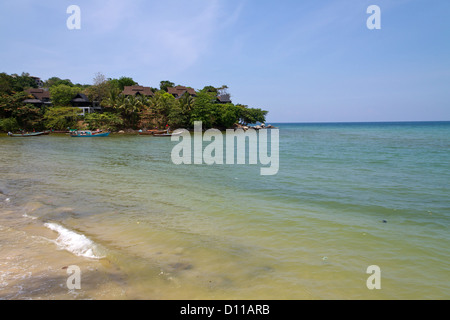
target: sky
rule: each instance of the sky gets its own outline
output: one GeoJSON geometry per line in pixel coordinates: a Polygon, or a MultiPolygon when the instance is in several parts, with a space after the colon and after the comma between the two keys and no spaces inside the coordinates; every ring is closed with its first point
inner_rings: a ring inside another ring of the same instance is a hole
{"type": "Polygon", "coordinates": [[[450,1],[446,0],[276,0],[172,0],[160,1],[138,0],[69,0],[25,0],[5,1],[0,1],[0,71],[9,74],[27,72],[44,80],[54,76],[71,80],[75,83],[92,84],[96,73],[100,72],[108,78],[131,77],[142,86],[158,87],[161,79],[199,89],[210,84],[216,87],[228,85],[233,102],[269,111],[266,122],[355,122],[386,121],[450,121],[450,1]],[[373,15],[366,10],[371,4],[380,7],[380,29],[369,29],[366,21],[373,15]],[[67,22],[73,13],[66,10],[71,4],[80,7],[80,29],[68,29],[67,22]]]}

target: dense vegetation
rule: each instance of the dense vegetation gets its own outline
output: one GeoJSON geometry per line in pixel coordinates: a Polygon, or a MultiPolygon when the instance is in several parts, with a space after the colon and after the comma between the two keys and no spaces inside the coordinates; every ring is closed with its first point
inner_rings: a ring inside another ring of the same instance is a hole
{"type": "Polygon", "coordinates": [[[5,73],[0,73],[0,130],[5,131],[53,129],[62,130],[69,128],[86,128],[90,129],[99,128],[116,130],[123,129],[156,128],[163,128],[168,124],[172,129],[179,128],[192,128],[195,121],[202,121],[205,128],[215,127],[221,129],[229,128],[238,123],[245,124],[260,122],[265,122],[267,111],[238,104],[228,103],[220,103],[218,99],[219,95],[228,95],[226,85],[219,88],[207,86],[197,92],[197,96],[192,96],[187,93],[177,99],[172,95],[168,93],[168,88],[176,86],[171,81],[160,81],[160,88],[152,88],[154,95],[149,97],[140,95],[125,97],[122,93],[124,87],[139,84],[129,77],[122,77],[118,79],[107,79],[101,74],[96,75],[92,85],[73,84],[70,80],[53,77],[44,82],[43,87],[49,89],[52,104],[37,107],[32,104],[26,104],[22,101],[32,97],[24,91],[30,88],[37,88],[36,81],[26,73],[9,75],[5,73]],[[103,112],[80,115],[80,109],[71,106],[71,101],[79,92],[86,95],[90,101],[98,101],[103,108],[103,112]]]}

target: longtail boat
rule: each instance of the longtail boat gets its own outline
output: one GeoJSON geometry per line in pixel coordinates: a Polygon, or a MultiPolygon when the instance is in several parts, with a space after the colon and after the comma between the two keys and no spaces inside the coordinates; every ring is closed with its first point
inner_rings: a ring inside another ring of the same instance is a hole
{"type": "Polygon", "coordinates": [[[32,137],[44,135],[47,135],[51,132],[49,131],[43,131],[45,132],[41,132],[21,133],[16,134],[9,132],[8,131],[8,136],[13,137],[32,137]]]}
{"type": "Polygon", "coordinates": [[[167,132],[161,134],[157,133],[159,134],[152,134],[155,136],[161,137],[165,137],[178,136],[182,134],[182,132],[180,131],[178,132],[171,133],[167,132]]]}
{"type": "Polygon", "coordinates": [[[84,130],[80,131],[72,131],[70,134],[71,137],[106,137],[110,134],[109,130],[108,132],[98,132],[87,130],[84,130]]]}
{"type": "Polygon", "coordinates": [[[167,130],[149,130],[145,131],[141,131],[137,133],[140,135],[150,135],[163,134],[167,132],[167,130]]]}

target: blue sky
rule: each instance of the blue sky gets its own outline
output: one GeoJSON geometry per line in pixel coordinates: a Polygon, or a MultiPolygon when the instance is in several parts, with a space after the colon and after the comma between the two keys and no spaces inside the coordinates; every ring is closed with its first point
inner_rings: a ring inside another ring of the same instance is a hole
{"type": "Polygon", "coordinates": [[[268,122],[401,121],[450,120],[450,1],[444,0],[353,0],[343,1],[285,0],[275,1],[253,0],[169,0],[165,1],[123,0],[99,1],[56,0],[46,1],[15,0],[0,2],[0,72],[13,73],[28,72],[45,80],[53,76],[70,79],[76,83],[92,83],[95,73],[100,72],[109,78],[130,76],[141,85],[157,87],[162,79],[200,89],[207,85],[228,85],[234,103],[240,103],[269,110],[268,122]],[[81,30],[70,30],[66,27],[67,7],[74,4],[81,8],[81,30]],[[381,10],[381,30],[369,30],[366,26],[368,5],[377,4],[381,10]]]}

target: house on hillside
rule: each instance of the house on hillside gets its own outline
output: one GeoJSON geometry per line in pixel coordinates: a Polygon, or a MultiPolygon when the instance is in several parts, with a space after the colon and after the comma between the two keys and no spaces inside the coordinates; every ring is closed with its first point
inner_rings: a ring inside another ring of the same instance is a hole
{"type": "Polygon", "coordinates": [[[44,82],[38,77],[32,76],[29,77],[32,78],[35,82],[38,87],[41,88],[44,86],[44,82]]]}
{"type": "Polygon", "coordinates": [[[83,117],[86,113],[101,112],[102,112],[102,108],[98,102],[91,102],[85,94],[79,93],[71,100],[71,103],[73,107],[77,107],[82,110],[82,113],[83,117]]]}
{"type": "Polygon", "coordinates": [[[50,96],[50,95],[49,91],[42,89],[35,88],[32,88],[25,90],[31,97],[22,101],[26,104],[32,104],[39,107],[45,105],[51,105],[50,96]]]}
{"type": "Polygon", "coordinates": [[[177,86],[175,87],[168,87],[168,93],[171,94],[177,99],[181,98],[182,95],[187,92],[188,94],[192,96],[196,96],[197,95],[195,90],[194,89],[183,86],[177,86]]]}
{"type": "Polygon", "coordinates": [[[125,96],[140,96],[138,95],[147,96],[153,96],[154,94],[151,88],[149,87],[145,87],[136,85],[134,86],[125,86],[123,92],[121,93],[125,96]]]}
{"type": "Polygon", "coordinates": [[[232,103],[230,94],[226,93],[228,94],[221,94],[217,96],[217,99],[218,103],[224,104],[228,103],[232,103]]]}

